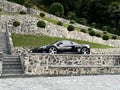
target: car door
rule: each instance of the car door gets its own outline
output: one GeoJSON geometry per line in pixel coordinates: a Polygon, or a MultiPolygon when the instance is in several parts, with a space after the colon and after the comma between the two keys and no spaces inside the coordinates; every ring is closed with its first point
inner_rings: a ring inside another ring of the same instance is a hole
{"type": "Polygon", "coordinates": [[[59,50],[60,48],[61,52],[72,52],[73,46],[72,42],[70,41],[62,41],[60,45],[59,46],[59,50]]]}

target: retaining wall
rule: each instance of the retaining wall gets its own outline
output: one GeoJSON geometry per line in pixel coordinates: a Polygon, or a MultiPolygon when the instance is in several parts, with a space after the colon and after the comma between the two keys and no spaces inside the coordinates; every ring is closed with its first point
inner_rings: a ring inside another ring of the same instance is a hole
{"type": "Polygon", "coordinates": [[[43,76],[47,75],[51,76],[62,75],[87,75],[104,74],[120,74],[120,55],[62,55],[58,55],[40,54],[23,54],[22,59],[22,63],[24,67],[25,75],[39,75],[43,76]]]}
{"type": "MultiPolygon", "coordinates": [[[[92,48],[90,53],[93,54],[120,54],[120,48],[111,48],[103,49],[99,49],[95,48],[95,49],[92,48]]],[[[14,55],[21,55],[23,53],[29,53],[30,51],[33,47],[12,47],[11,53],[14,55]]]]}

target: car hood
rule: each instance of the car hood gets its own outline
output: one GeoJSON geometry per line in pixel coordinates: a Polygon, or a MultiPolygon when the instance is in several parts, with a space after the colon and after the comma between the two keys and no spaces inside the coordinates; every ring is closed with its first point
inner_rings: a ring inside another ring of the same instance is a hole
{"type": "Polygon", "coordinates": [[[46,48],[48,46],[46,45],[44,46],[38,47],[38,49],[46,48]]]}

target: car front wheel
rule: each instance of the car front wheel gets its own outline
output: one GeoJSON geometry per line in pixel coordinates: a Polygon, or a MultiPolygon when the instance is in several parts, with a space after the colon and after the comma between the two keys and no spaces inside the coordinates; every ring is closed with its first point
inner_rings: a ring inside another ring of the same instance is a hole
{"type": "Polygon", "coordinates": [[[90,50],[86,47],[85,47],[81,49],[81,54],[90,54],[90,50]]]}
{"type": "Polygon", "coordinates": [[[48,51],[48,53],[53,54],[57,54],[57,49],[54,47],[50,47],[48,51]]]}

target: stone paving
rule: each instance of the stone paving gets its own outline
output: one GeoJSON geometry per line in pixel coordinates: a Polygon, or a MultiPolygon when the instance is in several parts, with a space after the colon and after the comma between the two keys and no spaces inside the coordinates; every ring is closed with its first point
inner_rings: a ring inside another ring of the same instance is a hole
{"type": "Polygon", "coordinates": [[[75,77],[71,76],[69,77],[40,77],[24,78],[1,78],[0,81],[0,90],[120,90],[120,84],[119,86],[120,80],[120,75],[104,75],[106,76],[102,75],[104,76],[79,76],[75,77]]]}

